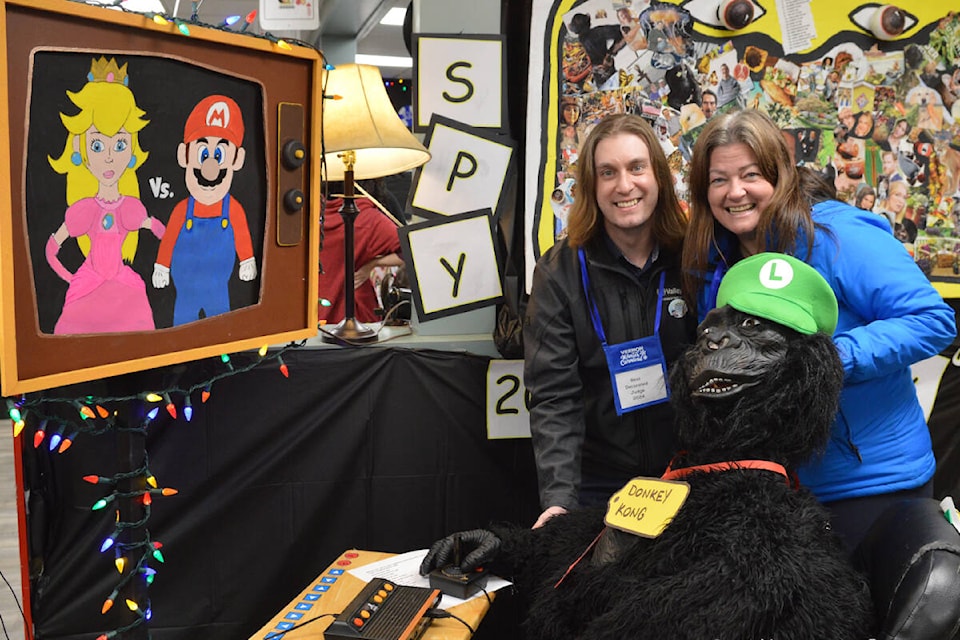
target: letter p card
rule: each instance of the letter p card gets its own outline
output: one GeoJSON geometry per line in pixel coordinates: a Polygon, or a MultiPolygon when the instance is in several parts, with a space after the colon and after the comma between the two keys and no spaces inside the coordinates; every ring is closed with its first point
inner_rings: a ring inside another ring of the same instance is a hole
{"type": "Polygon", "coordinates": [[[398,230],[408,274],[411,280],[412,297],[420,320],[429,320],[452,315],[502,302],[503,296],[502,283],[491,217],[489,210],[480,210],[402,227],[398,230]]]}
{"type": "Polygon", "coordinates": [[[417,170],[408,208],[426,218],[452,215],[489,208],[496,220],[504,203],[505,186],[512,172],[515,143],[505,136],[470,127],[449,119],[434,115],[424,141],[432,157],[428,163],[417,170]]]}

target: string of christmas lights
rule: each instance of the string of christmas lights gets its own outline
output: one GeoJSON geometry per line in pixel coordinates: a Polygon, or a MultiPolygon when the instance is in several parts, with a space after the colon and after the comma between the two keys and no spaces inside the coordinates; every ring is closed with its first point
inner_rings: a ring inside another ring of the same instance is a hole
{"type": "Polygon", "coordinates": [[[289,344],[273,352],[269,352],[269,345],[263,345],[257,352],[259,358],[242,366],[235,366],[229,354],[221,354],[220,361],[226,366],[226,370],[202,381],[185,388],[176,386],[163,389],[149,390],[133,395],[107,397],[85,396],[81,398],[67,397],[46,397],[42,395],[22,395],[18,400],[8,396],[3,399],[10,419],[13,424],[13,436],[18,437],[25,429],[28,415],[32,418],[31,423],[35,425],[33,442],[35,449],[40,446],[53,427],[57,429],[50,438],[49,450],[64,453],[79,433],[95,435],[115,429],[117,412],[108,410],[105,405],[109,405],[142,399],[151,407],[146,416],[151,422],[158,416],[161,406],[175,419],[182,415],[187,422],[191,421],[193,413],[192,398],[199,392],[200,403],[205,403],[212,393],[212,386],[221,379],[246,372],[271,362],[276,362],[277,368],[284,377],[289,377],[289,369],[283,359],[284,353],[304,346],[305,340],[289,344]],[[69,408],[66,418],[63,411],[49,412],[44,407],[69,408]],[[178,413],[174,396],[180,400],[181,409],[178,413]]]}
{"type": "MultiPolygon", "coordinates": [[[[234,33],[240,33],[269,41],[279,48],[291,51],[293,44],[317,50],[314,45],[295,38],[279,38],[268,32],[255,33],[248,30],[256,18],[257,10],[252,10],[244,16],[236,15],[229,16],[219,24],[204,23],[200,18],[199,11],[202,1],[192,2],[191,15],[187,20],[164,13],[146,12],[131,10],[124,6],[125,0],[112,0],[112,2],[103,2],[97,5],[90,5],[120,10],[127,13],[143,16],[162,26],[173,24],[182,35],[190,37],[190,25],[234,33]],[[241,25],[238,31],[233,28],[237,24],[241,25]]],[[[70,0],[82,4],[89,4],[84,0],[70,0]]]]}
{"type": "Polygon", "coordinates": [[[90,510],[110,512],[109,506],[115,506],[112,531],[100,542],[99,553],[114,552],[114,564],[121,577],[101,606],[101,614],[107,614],[120,597],[134,617],[132,622],[101,634],[95,640],[111,640],[149,622],[153,614],[150,599],[146,594],[157,573],[151,562],[163,563],[162,543],[152,539],[147,524],[150,519],[154,497],[173,497],[179,492],[173,487],[161,487],[151,471],[145,442],[148,430],[160,416],[161,407],[172,420],[183,419],[189,423],[194,415],[191,397],[198,396],[202,404],[210,398],[216,382],[273,363],[284,377],[289,378],[290,371],[282,356],[292,349],[304,347],[305,340],[272,351],[264,344],[255,354],[244,352],[250,361],[240,365],[226,353],[218,358],[225,369],[188,386],[173,386],[120,396],[46,397],[43,392],[3,398],[16,437],[33,430],[33,446],[38,449],[47,438],[49,452],[64,453],[80,433],[94,436],[106,433],[119,433],[129,436],[131,453],[143,461],[137,468],[122,470],[110,477],[92,473],[81,478],[86,482],[107,487],[110,491],[95,501],[90,510]],[[141,413],[136,427],[124,423],[126,413],[141,413]],[[121,406],[136,402],[135,411],[121,413],[121,406]]]}

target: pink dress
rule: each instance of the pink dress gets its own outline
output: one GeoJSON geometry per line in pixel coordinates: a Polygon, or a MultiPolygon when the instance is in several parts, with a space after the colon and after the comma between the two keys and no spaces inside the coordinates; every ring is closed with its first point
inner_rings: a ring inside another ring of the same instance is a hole
{"type": "MultiPolygon", "coordinates": [[[[154,330],[155,326],[143,279],[122,261],[121,246],[129,231],[137,231],[148,216],[145,207],[139,199],[123,195],[118,201],[107,202],[94,197],[82,199],[68,208],[65,215],[65,224],[71,237],[86,235],[90,238],[90,250],[85,260],[70,280],[61,315],[54,329],[54,334],[81,334],[154,330]]],[[[163,225],[156,221],[152,230],[158,238],[163,236],[163,225]]]]}

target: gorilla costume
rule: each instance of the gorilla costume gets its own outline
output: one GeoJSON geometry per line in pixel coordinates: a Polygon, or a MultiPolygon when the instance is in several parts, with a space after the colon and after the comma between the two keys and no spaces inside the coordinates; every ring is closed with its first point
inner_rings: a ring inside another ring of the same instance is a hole
{"type": "Polygon", "coordinates": [[[830,336],[836,323],[836,301],[826,282],[807,264],[780,254],[760,254],[736,263],[722,282],[718,305],[698,328],[698,340],[671,372],[670,382],[677,415],[681,450],[663,479],[683,480],[690,488],[687,500],[658,537],[646,538],[604,525],[604,509],[583,509],[553,518],[536,531],[505,524],[454,534],[434,543],[423,562],[421,573],[449,564],[457,544],[465,551],[460,567],[465,571],[479,565],[513,580],[528,609],[524,629],[527,640],[662,640],[860,640],[872,636],[873,618],[869,589],[863,577],[854,570],[828,523],[828,514],[810,493],[797,486],[791,470],[826,444],[836,412],[844,373],[830,336]],[[786,273],[789,286],[768,286],[786,273]]]}

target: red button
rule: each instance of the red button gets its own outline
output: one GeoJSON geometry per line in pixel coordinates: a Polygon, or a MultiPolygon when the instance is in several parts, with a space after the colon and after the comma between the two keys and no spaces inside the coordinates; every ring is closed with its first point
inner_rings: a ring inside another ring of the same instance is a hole
{"type": "Polygon", "coordinates": [[[336,562],[336,564],[340,566],[347,566],[352,564],[353,563],[349,560],[341,560],[336,562]]]}
{"type": "Polygon", "coordinates": [[[344,557],[349,558],[355,558],[359,557],[359,554],[355,552],[348,552],[344,554],[344,557]]]}
{"type": "Polygon", "coordinates": [[[353,620],[353,624],[358,627],[362,627],[364,624],[364,620],[358,617],[353,620]]]}

